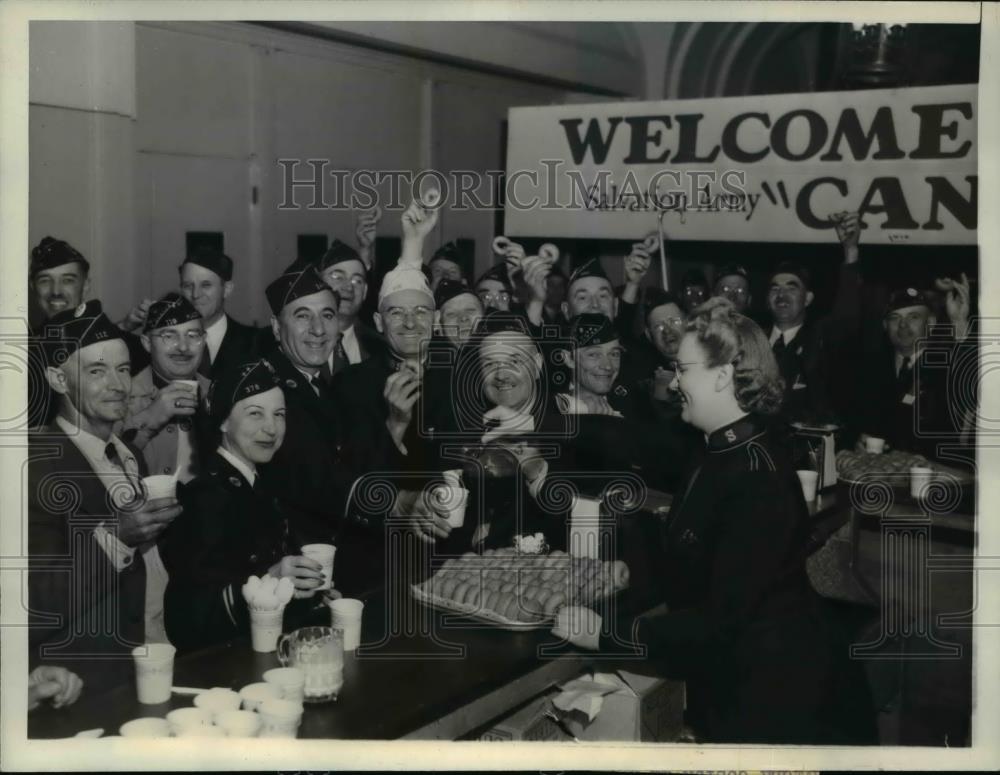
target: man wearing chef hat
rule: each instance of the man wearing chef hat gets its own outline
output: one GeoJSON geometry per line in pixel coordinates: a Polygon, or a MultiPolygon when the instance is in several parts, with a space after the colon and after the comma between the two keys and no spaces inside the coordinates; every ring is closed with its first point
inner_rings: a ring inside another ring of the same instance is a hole
{"type": "Polygon", "coordinates": [[[162,587],[147,578],[146,552],[154,551],[157,538],[181,512],[175,497],[148,499],[141,478],[147,472],[141,455],[113,432],[125,416],[131,381],[129,354],[120,330],[105,316],[97,300],[55,314],[47,324],[44,344],[47,383],[58,397],[58,413],[52,424],[29,439],[29,606],[35,620],[29,628],[30,663],[61,663],[80,675],[91,689],[99,691],[129,680],[133,672],[131,648],[140,643],[166,640],[162,624],[162,587]],[[67,491],[75,494],[68,499],[59,496],[67,491]]]}
{"type": "Polygon", "coordinates": [[[311,264],[294,264],[266,288],[266,296],[272,312],[271,324],[277,347],[268,357],[280,380],[286,403],[286,435],[284,443],[271,462],[277,494],[295,540],[301,544],[330,542],[341,516],[340,509],[349,478],[341,453],[341,430],[331,388],[320,374],[333,353],[339,333],[339,297],[324,281],[311,264]]]}

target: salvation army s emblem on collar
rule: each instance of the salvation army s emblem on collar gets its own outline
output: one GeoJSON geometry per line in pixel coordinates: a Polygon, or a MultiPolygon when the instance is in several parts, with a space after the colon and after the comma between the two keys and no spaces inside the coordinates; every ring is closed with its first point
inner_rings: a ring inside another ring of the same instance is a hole
{"type": "Polygon", "coordinates": [[[725,430],[725,436],[727,440],[731,443],[735,442],[737,438],[735,432],[731,429],[725,430]]]}

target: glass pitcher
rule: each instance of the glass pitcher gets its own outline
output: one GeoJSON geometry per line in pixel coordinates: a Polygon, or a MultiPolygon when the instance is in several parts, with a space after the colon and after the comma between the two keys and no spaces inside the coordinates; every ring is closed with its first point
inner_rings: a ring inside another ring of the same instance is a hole
{"type": "Polygon", "coordinates": [[[280,637],[277,646],[277,655],[281,665],[299,668],[305,676],[304,691],[304,702],[323,702],[337,699],[343,680],[344,651],[343,646],[343,631],[324,626],[312,626],[298,629],[280,637]]]}

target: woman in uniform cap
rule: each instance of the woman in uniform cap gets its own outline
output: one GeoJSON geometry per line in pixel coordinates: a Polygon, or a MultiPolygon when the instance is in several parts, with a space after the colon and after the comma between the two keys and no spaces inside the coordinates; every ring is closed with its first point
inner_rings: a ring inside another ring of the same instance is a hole
{"type": "MultiPolygon", "coordinates": [[[[674,388],[681,393],[683,419],[705,434],[705,443],[672,503],[664,534],[661,565],[669,612],[640,618],[631,631],[672,677],[686,680],[689,716],[700,737],[709,742],[777,744],[863,744],[876,742],[872,705],[861,666],[850,661],[805,573],[803,548],[809,533],[808,513],[796,475],[783,448],[769,431],[769,420],[779,409],[783,389],[776,362],[762,330],[724,299],[713,299],[695,310],[680,344],[674,388]]],[[[568,608],[560,612],[554,632],[583,646],[607,650],[621,643],[609,632],[602,633],[600,616],[584,608],[568,608]]]]}
{"type": "Polygon", "coordinates": [[[303,619],[311,606],[306,601],[322,583],[321,566],[289,546],[288,527],[258,467],[269,463],[285,437],[285,397],[274,369],[266,359],[242,365],[214,382],[208,399],[212,425],[219,436],[218,447],[205,463],[203,473],[180,491],[184,514],[164,535],[162,549],[170,577],[166,595],[166,629],[171,642],[180,650],[191,650],[249,633],[249,611],[241,588],[250,575],[292,578],[296,597],[286,609],[286,617],[303,619]]]}

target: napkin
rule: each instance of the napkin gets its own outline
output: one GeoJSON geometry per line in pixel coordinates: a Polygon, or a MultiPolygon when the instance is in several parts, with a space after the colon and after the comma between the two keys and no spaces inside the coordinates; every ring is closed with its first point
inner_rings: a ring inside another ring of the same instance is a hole
{"type": "Polygon", "coordinates": [[[579,711],[587,716],[588,722],[593,720],[599,713],[603,705],[603,700],[606,695],[616,692],[623,688],[628,688],[627,684],[615,674],[595,673],[588,677],[575,679],[561,686],[559,694],[552,698],[552,702],[555,707],[564,712],[579,711]]]}
{"type": "Polygon", "coordinates": [[[285,607],[294,595],[294,586],[290,578],[286,577],[279,579],[269,575],[259,578],[255,575],[251,575],[243,586],[242,591],[244,598],[251,610],[274,610],[285,607]]]}

